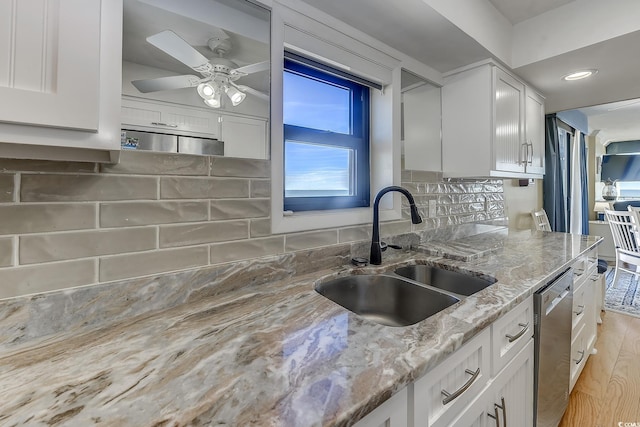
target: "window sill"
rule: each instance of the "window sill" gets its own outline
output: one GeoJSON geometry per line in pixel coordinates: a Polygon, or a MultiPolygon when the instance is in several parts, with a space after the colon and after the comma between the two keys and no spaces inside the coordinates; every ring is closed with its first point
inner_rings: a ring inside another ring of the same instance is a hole
{"type": "MultiPolygon", "coordinates": [[[[272,234],[278,234],[316,229],[336,228],[356,225],[369,224],[372,222],[372,207],[362,208],[344,209],[328,211],[317,211],[297,212],[286,215],[280,210],[279,215],[272,215],[272,225],[271,230],[272,234]]],[[[397,220],[402,218],[399,200],[397,204],[393,209],[380,210],[380,220],[384,221],[397,220]]],[[[272,212],[278,212],[277,207],[272,205],[272,212]]]]}

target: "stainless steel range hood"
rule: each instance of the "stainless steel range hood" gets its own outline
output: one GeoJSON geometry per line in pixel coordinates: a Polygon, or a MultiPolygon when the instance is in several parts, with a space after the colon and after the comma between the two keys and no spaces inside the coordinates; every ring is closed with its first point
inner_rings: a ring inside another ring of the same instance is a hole
{"type": "Polygon", "coordinates": [[[216,139],[201,138],[159,133],[147,132],[121,129],[121,146],[123,150],[141,150],[161,152],[183,153],[201,155],[224,155],[224,142],[216,139]]]}

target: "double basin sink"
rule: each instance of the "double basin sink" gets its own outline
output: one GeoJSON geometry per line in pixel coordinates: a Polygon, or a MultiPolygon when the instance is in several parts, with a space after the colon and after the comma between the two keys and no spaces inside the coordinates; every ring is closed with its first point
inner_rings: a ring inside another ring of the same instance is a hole
{"type": "Polygon", "coordinates": [[[388,326],[407,326],[425,319],[471,295],[495,283],[495,279],[486,279],[429,265],[411,265],[395,269],[392,273],[353,275],[336,278],[318,283],[315,288],[318,293],[347,309],[367,319],[388,326]]]}

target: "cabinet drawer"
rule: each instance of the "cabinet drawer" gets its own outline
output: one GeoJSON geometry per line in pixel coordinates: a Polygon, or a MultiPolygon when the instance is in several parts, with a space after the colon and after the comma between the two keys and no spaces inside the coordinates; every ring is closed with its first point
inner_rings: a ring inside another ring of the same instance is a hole
{"type": "Polygon", "coordinates": [[[477,396],[471,404],[460,413],[457,417],[448,427],[503,427],[507,426],[526,427],[533,427],[533,389],[534,342],[529,338],[524,348],[511,359],[500,373],[481,394],[477,396]]]}
{"type": "Polygon", "coordinates": [[[575,260],[571,267],[573,270],[573,277],[574,291],[583,283],[583,279],[587,276],[585,274],[588,268],[588,264],[586,255],[582,255],[575,260]]]}
{"type": "Polygon", "coordinates": [[[487,384],[490,376],[490,328],[487,328],[452,355],[436,368],[414,383],[414,407],[415,427],[427,427],[448,426],[453,418],[457,416],[460,412],[487,384]]]}
{"type": "Polygon", "coordinates": [[[583,319],[585,319],[589,302],[586,297],[587,291],[587,286],[582,286],[576,291],[574,291],[573,296],[572,319],[572,331],[578,331],[583,322],[583,319]]]}
{"type": "Polygon", "coordinates": [[[592,250],[582,255],[574,262],[572,266],[574,274],[573,282],[574,292],[591,279],[591,281],[595,280],[595,276],[597,275],[597,251],[592,250]]]}
{"type": "Polygon", "coordinates": [[[533,296],[527,297],[527,299],[494,323],[492,326],[492,345],[493,351],[492,370],[492,374],[495,375],[527,344],[533,335],[534,330],[533,315],[533,296]]]}
{"type": "Polygon", "coordinates": [[[581,327],[572,341],[571,348],[571,357],[570,364],[571,368],[570,373],[570,391],[572,390],[588,358],[588,339],[587,335],[588,329],[586,326],[581,324],[581,327]]]}

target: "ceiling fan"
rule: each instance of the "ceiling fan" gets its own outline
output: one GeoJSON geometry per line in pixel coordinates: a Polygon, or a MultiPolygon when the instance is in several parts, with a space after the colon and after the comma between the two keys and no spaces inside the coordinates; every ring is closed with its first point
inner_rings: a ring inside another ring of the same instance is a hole
{"type": "Polygon", "coordinates": [[[231,44],[226,34],[221,30],[219,36],[209,39],[207,45],[217,56],[209,60],[174,32],[169,29],[145,38],[148,42],[172,57],[181,62],[200,74],[202,76],[190,75],[172,76],[152,79],[136,80],[131,82],[140,92],[144,93],[176,89],[188,87],[196,87],[205,104],[213,108],[220,108],[222,104],[222,93],[226,94],[233,106],[239,105],[245,98],[247,93],[268,100],[268,95],[245,85],[237,85],[235,81],[246,75],[269,69],[269,60],[240,67],[235,63],[223,57],[231,48],[231,44]]]}

